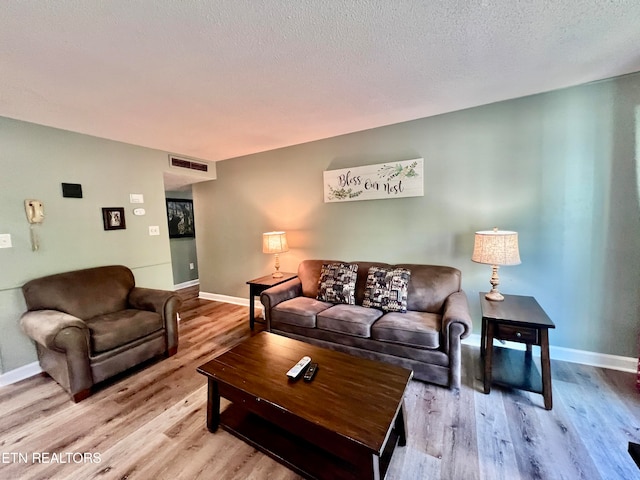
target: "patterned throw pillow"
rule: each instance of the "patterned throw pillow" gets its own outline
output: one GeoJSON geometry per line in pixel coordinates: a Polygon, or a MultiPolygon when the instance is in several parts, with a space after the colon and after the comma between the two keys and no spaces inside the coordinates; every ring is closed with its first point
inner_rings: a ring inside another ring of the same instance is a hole
{"type": "Polygon", "coordinates": [[[387,312],[397,312],[406,313],[407,309],[408,285],[411,273],[410,270],[402,268],[386,268],[372,266],[368,272],[363,303],[363,307],[377,308],[387,312]]]}
{"type": "Polygon", "coordinates": [[[317,299],[321,301],[332,303],[355,304],[355,287],[357,276],[358,264],[330,263],[332,264],[323,264],[321,270],[317,299]]]}

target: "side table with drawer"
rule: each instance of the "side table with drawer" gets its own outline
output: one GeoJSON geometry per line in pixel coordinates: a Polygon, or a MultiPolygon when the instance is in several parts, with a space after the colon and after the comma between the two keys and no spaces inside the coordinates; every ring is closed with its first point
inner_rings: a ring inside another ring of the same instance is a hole
{"type": "Polygon", "coordinates": [[[555,328],[554,324],[533,297],[510,295],[504,295],[504,301],[499,302],[487,300],[484,292],[480,292],[480,299],[482,313],[481,356],[484,360],[484,393],[490,393],[491,383],[513,387],[542,394],[544,399],[544,405],[547,410],[552,410],[552,393],[548,333],[548,328],[555,328]],[[494,339],[527,344],[525,353],[517,350],[492,346],[494,339]],[[542,372],[539,374],[532,358],[532,344],[540,347],[542,372]]]}
{"type": "Polygon", "coordinates": [[[264,290],[283,283],[297,277],[298,274],[283,272],[281,277],[273,277],[273,275],[268,275],[245,282],[249,285],[250,292],[249,293],[249,309],[250,329],[253,330],[255,323],[255,297],[260,295],[264,290]]]}

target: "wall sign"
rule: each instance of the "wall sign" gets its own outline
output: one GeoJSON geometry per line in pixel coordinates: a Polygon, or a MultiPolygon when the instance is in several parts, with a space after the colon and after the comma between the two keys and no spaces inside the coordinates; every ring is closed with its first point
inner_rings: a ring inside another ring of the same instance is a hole
{"type": "Polygon", "coordinates": [[[350,201],[424,196],[423,158],[417,159],[327,171],[323,171],[324,187],[324,202],[341,202],[350,201]]]}

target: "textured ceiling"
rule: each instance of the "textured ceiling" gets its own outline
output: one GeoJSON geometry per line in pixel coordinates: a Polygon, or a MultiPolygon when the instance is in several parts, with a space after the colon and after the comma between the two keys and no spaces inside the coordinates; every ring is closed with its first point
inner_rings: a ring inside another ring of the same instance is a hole
{"type": "Polygon", "coordinates": [[[569,86],[640,70],[640,0],[452,0],[446,1],[366,0],[226,0],[212,1],[180,0],[2,0],[0,19],[0,115],[209,160],[219,160],[569,86]]]}

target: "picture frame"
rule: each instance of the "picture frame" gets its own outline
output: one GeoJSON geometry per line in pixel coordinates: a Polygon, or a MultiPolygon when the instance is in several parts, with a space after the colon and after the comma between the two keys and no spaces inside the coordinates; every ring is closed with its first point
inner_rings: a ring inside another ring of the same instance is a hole
{"type": "Polygon", "coordinates": [[[111,230],[117,230],[126,229],[126,224],[125,217],[124,208],[118,207],[102,207],[102,213],[104,230],[108,231],[111,230]]]}
{"type": "Polygon", "coordinates": [[[195,238],[195,229],[194,218],[193,201],[189,199],[185,199],[167,198],[166,201],[169,238],[195,238]]]}

